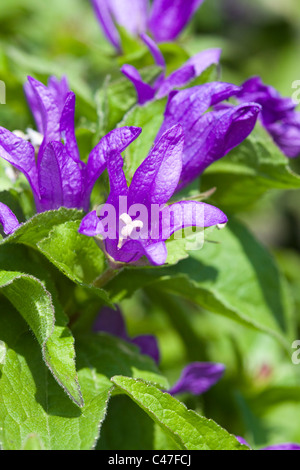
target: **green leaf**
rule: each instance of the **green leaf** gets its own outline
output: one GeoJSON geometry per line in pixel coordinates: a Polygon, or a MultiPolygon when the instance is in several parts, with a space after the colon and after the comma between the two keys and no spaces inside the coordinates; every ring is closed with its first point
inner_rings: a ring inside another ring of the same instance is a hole
{"type": "Polygon", "coordinates": [[[154,424],[147,414],[131,400],[127,396],[119,395],[112,398],[109,404],[108,413],[102,427],[101,432],[100,439],[97,445],[97,450],[152,450],[154,445],[154,424]]]}
{"type": "Polygon", "coordinates": [[[79,378],[85,401],[85,405],[81,410],[70,401],[49,373],[39,354],[39,346],[30,333],[27,326],[20,316],[10,306],[4,302],[1,304],[0,321],[1,337],[7,345],[7,356],[5,364],[1,369],[0,376],[0,442],[3,450],[17,450],[35,448],[40,444],[46,449],[55,450],[87,450],[93,448],[98,437],[100,424],[104,418],[109,397],[109,390],[93,370],[90,370],[89,365],[79,374],[79,378]]]}
{"type": "Polygon", "coordinates": [[[213,187],[218,188],[211,199],[212,203],[227,210],[234,211],[243,210],[251,206],[256,202],[268,191],[272,189],[296,189],[300,188],[300,177],[291,171],[288,159],[284,156],[263,127],[258,123],[256,127],[246,140],[222,159],[216,162],[207,169],[202,176],[201,181],[201,190],[206,191],[213,187]]]}
{"type": "Polygon", "coordinates": [[[289,340],[293,333],[292,314],[293,306],[285,281],[282,277],[274,260],[269,253],[253,236],[243,225],[233,219],[224,230],[216,230],[211,234],[200,251],[190,251],[190,257],[173,266],[166,268],[127,269],[105,287],[114,301],[119,301],[123,298],[131,295],[135,290],[152,285],[161,290],[165,290],[188,299],[215,313],[223,315],[245,325],[270,334],[278,339],[286,348],[290,349],[289,340]]]}
{"type": "Polygon", "coordinates": [[[30,275],[23,274],[19,272],[0,271],[0,285],[1,291],[14,306],[22,316],[32,330],[42,350],[43,359],[57,381],[74,402],[81,407],[83,403],[80,388],[78,382],[75,364],[74,338],[69,330],[66,326],[67,320],[57,301],[54,306],[51,294],[46,289],[40,280],[30,275]]]}
{"type": "Polygon", "coordinates": [[[213,421],[205,418],[199,415],[195,412],[187,409],[184,405],[166,392],[164,393],[155,387],[140,380],[135,380],[131,378],[119,376],[114,376],[112,381],[122,392],[126,394],[146,412],[179,446],[183,450],[242,450],[248,448],[240,444],[235,437],[219,426],[213,421]]]}
{"type": "Polygon", "coordinates": [[[82,219],[83,213],[80,211],[73,209],[67,209],[62,207],[58,210],[53,210],[37,214],[25,223],[20,226],[13,234],[5,238],[2,243],[21,243],[35,248],[37,243],[48,235],[52,228],[67,221],[72,221],[82,219]]]}
{"type": "Polygon", "coordinates": [[[36,434],[30,434],[25,440],[22,451],[23,450],[44,450],[45,448],[43,443],[39,436],[36,434]]]}
{"type": "Polygon", "coordinates": [[[87,237],[78,232],[80,221],[75,222],[71,221],[64,224],[58,225],[52,230],[48,237],[38,243],[38,248],[48,259],[52,263],[70,279],[81,286],[92,290],[97,295],[103,299],[107,304],[111,304],[110,300],[106,292],[102,289],[97,289],[92,287],[92,282],[104,272],[106,268],[106,263],[104,254],[96,244],[93,238],[87,237]]]}
{"type": "Polygon", "coordinates": [[[19,450],[37,445],[37,439],[45,449],[58,450],[86,450],[94,448],[98,439],[101,426],[105,416],[113,385],[110,379],[115,374],[127,374],[136,378],[140,377],[168,388],[166,380],[159,374],[152,360],[138,353],[137,348],[117,339],[104,334],[92,334],[78,339],[76,351],[77,355],[78,377],[85,405],[80,409],[70,401],[49,373],[39,354],[39,346],[30,333],[26,324],[9,303],[5,300],[1,303],[0,320],[0,336],[7,348],[7,355],[5,363],[0,369],[0,443],[4,450],[19,450]]]}
{"type": "Polygon", "coordinates": [[[135,126],[143,128],[140,136],[125,150],[124,154],[125,168],[124,168],[127,179],[130,182],[136,170],[147,156],[154,144],[155,139],[162,124],[164,116],[163,117],[166,103],[166,99],[153,101],[141,107],[137,105],[129,112],[125,116],[123,120],[119,125],[122,126],[135,126]]]}

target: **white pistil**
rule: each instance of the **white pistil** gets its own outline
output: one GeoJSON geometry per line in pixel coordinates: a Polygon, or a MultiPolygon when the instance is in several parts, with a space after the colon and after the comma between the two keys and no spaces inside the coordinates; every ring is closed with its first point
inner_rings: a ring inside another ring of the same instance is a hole
{"type": "Polygon", "coordinates": [[[122,248],[125,239],[130,238],[130,237],[134,229],[138,228],[142,229],[143,227],[143,222],[139,220],[132,220],[132,218],[126,213],[124,213],[118,218],[125,224],[121,231],[121,233],[119,238],[118,249],[122,248]]]}

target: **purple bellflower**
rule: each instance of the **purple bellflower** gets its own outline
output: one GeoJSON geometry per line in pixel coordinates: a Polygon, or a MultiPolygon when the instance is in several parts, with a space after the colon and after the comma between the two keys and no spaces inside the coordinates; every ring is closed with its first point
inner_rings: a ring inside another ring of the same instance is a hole
{"type": "MultiPolygon", "coordinates": [[[[120,152],[112,151],[107,155],[107,167],[110,183],[110,194],[106,204],[100,207],[100,211],[94,211],[88,214],[82,221],[79,232],[88,236],[101,237],[105,252],[112,265],[127,263],[137,263],[144,255],[152,265],[163,265],[167,258],[167,250],[165,242],[173,233],[186,227],[207,227],[225,223],[227,219],[223,212],[212,206],[201,202],[187,201],[166,205],[177,188],[182,170],[182,152],[184,144],[184,136],[181,126],[178,124],[166,131],[156,143],[147,157],[135,172],[130,187],[128,188],[123,168],[123,160],[120,152]]],[[[136,139],[141,132],[141,128],[130,128],[136,139]]]]}
{"type": "Polygon", "coordinates": [[[260,77],[253,77],[242,84],[240,92],[237,95],[238,100],[242,102],[249,101],[253,101],[260,104],[262,107],[260,115],[260,119],[263,125],[270,134],[275,142],[286,156],[290,158],[294,158],[300,156],[300,112],[296,112],[296,103],[290,98],[281,96],[276,89],[263,83],[260,77]]]}
{"type": "Polygon", "coordinates": [[[204,0],[153,0],[151,8],[148,0],[91,0],[97,18],[107,38],[120,53],[121,49],[121,43],[117,25],[124,27],[132,36],[137,36],[149,30],[157,42],[173,41],[181,32],[201,5],[204,0]]]}
{"type": "MultiPolygon", "coordinates": [[[[274,445],[259,449],[260,450],[300,450],[300,446],[299,444],[289,443],[284,443],[282,444],[278,444],[274,445]]],[[[239,436],[237,436],[237,440],[242,444],[246,445],[246,446],[250,447],[246,440],[243,438],[239,436]]]]}
{"type": "MultiPolygon", "coordinates": [[[[128,335],[125,323],[120,309],[114,310],[105,306],[100,312],[94,324],[93,330],[96,332],[105,332],[122,339],[139,347],[141,354],[148,355],[157,363],[159,363],[160,357],[160,353],[156,337],[152,335],[144,335],[132,338],[128,335]]],[[[181,393],[189,393],[195,395],[200,395],[206,392],[222,378],[225,370],[225,366],[219,363],[203,362],[192,362],[182,372],[180,379],[174,384],[172,388],[167,391],[174,396],[181,393]]]]}
{"type": "MultiPolygon", "coordinates": [[[[25,86],[25,92],[39,131],[40,138],[37,138],[36,133],[21,137],[0,126],[0,157],[9,162],[27,177],[33,192],[37,213],[57,209],[61,207],[82,209],[88,212],[91,192],[95,183],[106,167],[106,152],[114,149],[120,152],[132,141],[132,131],[126,127],[115,129],[101,139],[97,146],[91,151],[87,164],[81,161],[75,136],[74,124],[75,104],[75,94],[68,90],[66,80],[59,81],[52,76],[49,81],[48,87],[30,77],[25,86]]],[[[5,233],[9,234],[16,225],[16,218],[3,203],[0,207],[0,221],[7,220],[4,227],[5,233]]]]}
{"type": "Polygon", "coordinates": [[[180,190],[202,174],[205,169],[214,162],[223,157],[231,150],[242,142],[252,131],[262,107],[257,103],[253,102],[246,102],[236,106],[223,106],[223,101],[235,96],[240,91],[239,87],[228,83],[212,82],[206,84],[171,93],[166,107],[164,121],[156,139],[160,137],[167,129],[179,123],[182,127],[185,138],[182,161],[182,170],[177,190],[180,190]],[[221,103],[221,109],[210,109],[221,103]]]}
{"type": "Polygon", "coordinates": [[[160,99],[169,95],[171,91],[184,87],[192,80],[201,75],[204,70],[214,64],[218,64],[221,53],[221,49],[209,49],[199,53],[189,59],[184,65],[167,77],[165,76],[166,66],[164,58],[161,52],[154,41],[144,33],[141,37],[151,53],[157,65],[161,67],[163,71],[160,76],[156,79],[154,85],[149,85],[143,81],[137,69],[131,65],[127,64],[121,68],[122,73],[132,82],[136,90],[138,100],[138,104],[142,105],[155,98],[160,99]]]}

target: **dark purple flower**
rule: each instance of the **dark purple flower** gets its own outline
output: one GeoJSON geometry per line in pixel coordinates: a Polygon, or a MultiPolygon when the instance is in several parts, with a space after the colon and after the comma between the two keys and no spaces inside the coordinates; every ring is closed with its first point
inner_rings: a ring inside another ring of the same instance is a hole
{"type": "Polygon", "coordinates": [[[181,32],[203,2],[203,0],[153,0],[151,8],[149,0],[91,0],[98,20],[107,38],[118,51],[122,49],[117,25],[124,27],[132,36],[138,36],[143,33],[150,31],[157,42],[168,41],[174,40],[181,32]]]}
{"type": "Polygon", "coordinates": [[[168,392],[173,395],[186,392],[190,393],[194,395],[199,395],[204,393],[208,390],[220,380],[223,375],[225,371],[225,366],[219,363],[199,362],[195,362],[188,365],[183,371],[179,380],[168,392]]]}
{"type": "Polygon", "coordinates": [[[238,145],[252,132],[261,109],[260,104],[249,102],[236,106],[226,106],[209,111],[209,108],[213,107],[234,96],[239,92],[240,88],[232,84],[219,82],[210,83],[171,93],[165,112],[165,118],[158,135],[157,139],[170,127],[179,123],[182,127],[185,139],[182,162],[182,171],[177,189],[181,189],[203,173],[206,168],[217,160],[223,157],[232,149],[238,145]]]}
{"type": "MultiPolygon", "coordinates": [[[[113,310],[105,306],[100,312],[94,324],[93,329],[96,332],[105,332],[122,339],[139,347],[141,353],[149,356],[157,363],[159,363],[160,355],[158,344],[156,337],[152,335],[147,335],[139,336],[133,339],[129,337],[123,317],[119,308],[113,310]]],[[[184,393],[190,393],[194,395],[199,395],[206,392],[222,378],[226,367],[223,364],[194,362],[189,364],[182,372],[180,379],[173,386],[168,392],[173,395],[184,393]]]]}
{"type": "Polygon", "coordinates": [[[237,97],[239,101],[243,102],[248,101],[252,101],[261,105],[260,119],[263,125],[270,134],[275,142],[287,157],[294,158],[300,155],[300,113],[296,111],[296,105],[291,98],[282,97],[275,88],[265,85],[262,81],[260,77],[253,77],[248,80],[242,85],[237,97]]]}
{"type": "Polygon", "coordinates": [[[33,191],[37,212],[42,212],[62,207],[82,209],[88,211],[91,192],[96,181],[106,167],[106,152],[114,150],[121,152],[132,141],[131,129],[125,127],[116,129],[101,139],[98,145],[91,151],[87,164],[81,161],[75,136],[74,122],[75,106],[75,94],[69,91],[65,80],[59,81],[53,77],[50,78],[48,87],[30,77],[25,86],[27,98],[36,121],[38,130],[41,134],[41,140],[40,145],[33,146],[34,142],[29,141],[31,135],[22,137],[0,127],[0,156],[22,172],[27,178],[33,191]]]}
{"type": "Polygon", "coordinates": [[[118,337],[139,347],[141,353],[150,356],[158,364],[160,359],[160,354],[157,341],[154,335],[144,335],[133,338],[130,338],[127,331],[124,319],[119,308],[114,310],[108,307],[104,307],[98,315],[93,327],[93,331],[98,332],[105,332],[117,337],[118,337]]]}
{"type": "Polygon", "coordinates": [[[166,76],[166,64],[163,56],[156,44],[151,38],[145,35],[140,35],[149,49],[157,65],[161,67],[163,71],[152,86],[143,81],[137,69],[131,65],[124,65],[121,69],[122,73],[133,83],[137,94],[138,104],[142,105],[155,98],[159,99],[169,95],[173,90],[181,88],[185,86],[192,80],[201,75],[204,70],[214,64],[218,64],[220,57],[221,49],[212,49],[206,50],[197,54],[188,60],[184,65],[167,77],[166,76]]]}
{"type": "MultiPolygon", "coordinates": [[[[299,444],[289,443],[284,443],[282,444],[278,444],[259,449],[260,450],[300,450],[300,446],[299,444]]],[[[246,445],[246,446],[250,447],[246,440],[243,438],[239,436],[237,436],[237,440],[242,444],[246,445]]]]}
{"type": "MultiPolygon", "coordinates": [[[[152,265],[161,265],[165,263],[167,258],[167,250],[165,242],[173,233],[186,227],[206,227],[226,223],[227,217],[218,209],[205,203],[192,201],[178,202],[171,205],[166,205],[177,188],[182,170],[182,153],[184,142],[184,136],[181,126],[178,124],[165,132],[156,143],[147,157],[136,171],[129,188],[123,171],[123,160],[120,152],[112,151],[107,155],[107,166],[110,182],[110,195],[105,205],[101,206],[100,213],[95,211],[88,214],[82,221],[79,232],[88,236],[101,236],[108,259],[114,263],[136,263],[145,255],[152,265]]],[[[134,140],[140,134],[141,128],[130,128],[134,140]]]]}

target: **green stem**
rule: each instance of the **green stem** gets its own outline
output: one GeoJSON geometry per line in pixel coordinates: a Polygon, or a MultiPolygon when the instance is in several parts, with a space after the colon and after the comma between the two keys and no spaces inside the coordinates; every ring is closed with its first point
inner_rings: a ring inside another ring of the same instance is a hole
{"type": "Polygon", "coordinates": [[[102,288],[118,275],[122,270],[123,269],[117,269],[109,268],[101,274],[93,283],[93,286],[98,288],[102,288]]]}

